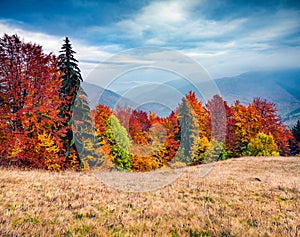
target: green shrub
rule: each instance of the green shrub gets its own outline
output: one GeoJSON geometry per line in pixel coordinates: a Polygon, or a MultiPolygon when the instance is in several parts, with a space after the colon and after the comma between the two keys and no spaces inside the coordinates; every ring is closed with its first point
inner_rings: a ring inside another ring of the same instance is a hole
{"type": "Polygon", "coordinates": [[[251,156],[278,156],[279,154],[277,145],[275,143],[272,134],[268,135],[264,133],[258,133],[255,138],[251,139],[247,147],[247,154],[251,156]]]}

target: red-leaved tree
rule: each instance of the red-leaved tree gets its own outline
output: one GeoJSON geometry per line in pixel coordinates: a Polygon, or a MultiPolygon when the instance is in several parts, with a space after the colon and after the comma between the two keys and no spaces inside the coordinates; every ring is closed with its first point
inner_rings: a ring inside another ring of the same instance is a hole
{"type": "Polygon", "coordinates": [[[63,119],[58,116],[58,110],[60,106],[59,91],[61,84],[56,66],[57,60],[53,55],[44,54],[41,46],[21,41],[17,35],[10,36],[5,34],[0,40],[0,101],[1,105],[0,116],[1,131],[0,158],[2,164],[16,164],[22,166],[51,169],[63,169],[65,165],[64,152],[60,137],[65,133],[65,128],[62,129],[63,119]]]}

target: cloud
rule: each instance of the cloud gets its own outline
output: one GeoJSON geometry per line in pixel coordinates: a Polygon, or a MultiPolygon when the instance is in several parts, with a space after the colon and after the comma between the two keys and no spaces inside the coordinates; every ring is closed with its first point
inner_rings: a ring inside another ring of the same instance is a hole
{"type": "Polygon", "coordinates": [[[249,8],[247,14],[241,14],[235,13],[239,17],[230,15],[219,18],[208,17],[201,12],[194,10],[204,8],[207,1],[153,1],[136,13],[107,26],[94,26],[86,29],[87,35],[107,35],[111,40],[121,42],[125,45],[128,44],[134,47],[147,46],[162,46],[176,49],[187,48],[202,48],[205,52],[209,51],[215,51],[215,47],[220,48],[224,45],[228,46],[229,43],[235,42],[232,48],[236,47],[244,50],[253,49],[262,50],[267,48],[277,40],[299,31],[300,27],[300,14],[298,10],[286,9],[278,9],[273,12],[269,11],[263,11],[253,12],[249,8]],[[214,47],[206,48],[210,43],[214,47]]]}
{"type": "Polygon", "coordinates": [[[42,45],[45,52],[48,53],[52,52],[56,54],[57,54],[59,49],[60,49],[61,45],[63,39],[45,34],[37,32],[33,32],[24,30],[20,27],[24,23],[20,22],[8,21],[0,20],[0,32],[1,36],[6,33],[6,34],[10,35],[15,34],[19,35],[20,38],[27,42],[37,43],[38,44],[42,45]]]}
{"type": "MultiPolygon", "coordinates": [[[[195,60],[202,65],[215,77],[229,76],[247,71],[265,69],[292,67],[300,67],[298,62],[300,57],[300,12],[297,8],[273,7],[269,9],[259,8],[252,9],[245,7],[239,13],[239,8],[230,9],[226,4],[217,4],[218,8],[222,8],[223,14],[216,16],[219,12],[213,14],[212,2],[205,0],[200,1],[194,0],[181,1],[177,0],[168,0],[166,1],[151,1],[136,11],[131,11],[129,15],[121,15],[116,22],[105,25],[88,26],[81,32],[80,39],[85,34],[85,42],[76,38],[71,40],[84,75],[88,75],[91,70],[101,62],[109,61],[110,57],[127,49],[146,46],[164,47],[177,50],[195,60]],[[94,42],[105,42],[98,45],[94,42]]],[[[62,38],[45,34],[23,30],[22,23],[15,24],[7,21],[0,21],[0,33],[17,33],[27,41],[37,42],[42,45],[46,52],[54,51],[56,55],[63,42],[62,38]]],[[[126,57],[127,62],[136,63],[143,62],[143,55],[132,55],[131,59],[126,57]]]]}
{"type": "MultiPolygon", "coordinates": [[[[10,21],[6,21],[0,20],[0,35],[7,34],[11,35],[16,34],[22,39],[26,42],[36,43],[42,46],[45,53],[54,53],[55,55],[59,55],[59,51],[63,43],[64,38],[50,35],[42,33],[25,30],[19,26],[23,24],[19,22],[10,21]]],[[[91,70],[92,70],[102,61],[112,56],[116,52],[121,51],[118,45],[97,46],[93,46],[87,45],[78,40],[74,39],[70,39],[73,48],[76,53],[76,57],[79,61],[79,66],[82,72],[82,76],[85,78],[91,70]]]]}
{"type": "Polygon", "coordinates": [[[206,68],[213,78],[218,78],[228,76],[237,75],[249,71],[272,70],[276,70],[294,68],[299,68],[300,66],[299,60],[300,56],[300,46],[298,47],[286,47],[271,51],[256,51],[254,50],[250,51],[236,50],[218,51],[214,53],[196,53],[201,51],[201,49],[197,50],[193,49],[189,50],[184,50],[183,53],[188,56],[195,60],[205,68],[206,68]]]}
{"type": "Polygon", "coordinates": [[[219,77],[241,73],[252,70],[258,70],[296,67],[300,67],[297,58],[300,58],[299,38],[300,30],[300,11],[292,9],[279,9],[272,11],[265,11],[252,12],[248,8],[248,14],[241,15],[233,17],[231,16],[220,18],[208,18],[203,14],[195,14],[194,9],[200,7],[205,3],[192,1],[187,2],[181,1],[155,1],[144,7],[137,13],[110,26],[105,30],[111,34],[118,34],[120,41],[135,41],[138,46],[160,46],[176,49],[192,58],[207,68],[210,73],[215,77],[219,77]]]}
{"type": "Polygon", "coordinates": [[[94,26],[87,29],[87,34],[108,34],[114,39],[135,41],[136,46],[149,45],[153,45],[183,47],[195,44],[195,42],[213,38],[226,36],[231,33],[233,34],[238,29],[242,28],[247,19],[242,18],[238,19],[226,19],[218,21],[211,19],[207,19],[202,15],[195,15],[193,9],[201,7],[202,3],[201,1],[153,1],[133,15],[107,26],[95,27],[94,26]]]}

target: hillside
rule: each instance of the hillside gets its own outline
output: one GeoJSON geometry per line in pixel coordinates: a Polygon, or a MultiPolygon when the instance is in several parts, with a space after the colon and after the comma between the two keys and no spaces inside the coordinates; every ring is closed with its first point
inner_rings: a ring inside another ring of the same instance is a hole
{"type": "MultiPolygon", "coordinates": [[[[242,236],[274,236],[300,236],[300,158],[294,157],[279,157],[259,158],[245,157],[215,163],[213,169],[203,178],[199,173],[201,166],[187,168],[178,179],[165,187],[152,192],[141,192],[119,191],[105,185],[90,172],[76,172],[68,171],[59,173],[43,171],[22,171],[14,169],[0,169],[0,208],[2,215],[0,215],[0,236],[154,236],[242,236]]],[[[152,182],[153,178],[144,182],[152,182]]]]}

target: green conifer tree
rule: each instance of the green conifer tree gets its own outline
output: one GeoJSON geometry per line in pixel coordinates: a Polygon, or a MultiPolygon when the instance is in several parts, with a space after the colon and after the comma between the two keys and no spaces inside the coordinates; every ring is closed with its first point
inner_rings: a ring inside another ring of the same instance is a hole
{"type": "Polygon", "coordinates": [[[291,155],[299,155],[300,153],[300,120],[298,120],[296,124],[292,127],[291,131],[293,136],[290,140],[289,142],[290,150],[291,155]]]}
{"type": "Polygon", "coordinates": [[[63,138],[65,143],[66,149],[65,157],[68,157],[70,153],[70,148],[71,150],[72,146],[75,151],[77,156],[78,162],[81,166],[82,163],[78,154],[77,149],[75,144],[75,140],[71,126],[73,123],[73,113],[76,99],[78,91],[80,87],[80,84],[83,80],[78,65],[78,61],[74,58],[75,50],[74,52],[67,36],[65,42],[62,47],[60,53],[61,53],[58,58],[58,68],[61,75],[62,85],[60,91],[60,97],[64,102],[61,108],[60,115],[62,117],[67,117],[68,122],[66,125],[68,129],[66,137],[63,138]]]}
{"type": "Polygon", "coordinates": [[[179,109],[180,109],[179,113],[180,133],[181,140],[179,149],[178,154],[182,154],[179,156],[181,157],[181,161],[187,163],[185,164],[189,164],[192,160],[193,156],[194,156],[192,147],[193,147],[199,136],[199,126],[196,115],[192,107],[186,98],[183,98],[179,109]]]}
{"type": "Polygon", "coordinates": [[[298,142],[299,144],[300,140],[300,120],[298,120],[296,124],[292,129],[292,133],[297,143],[298,142]]]}

